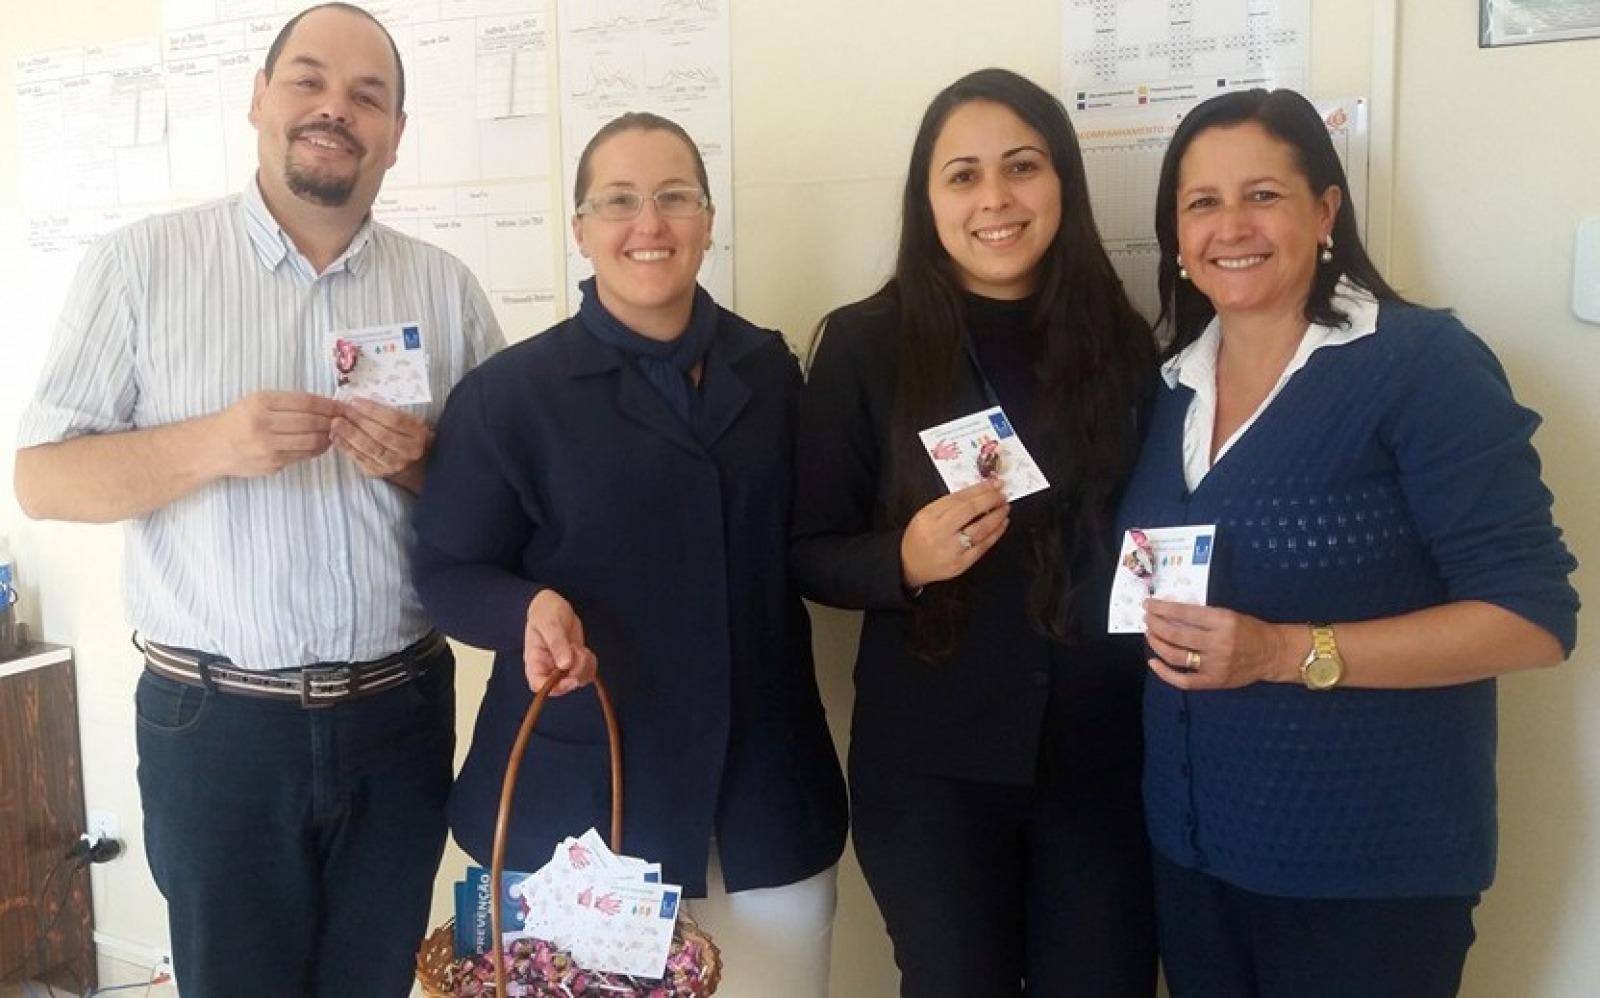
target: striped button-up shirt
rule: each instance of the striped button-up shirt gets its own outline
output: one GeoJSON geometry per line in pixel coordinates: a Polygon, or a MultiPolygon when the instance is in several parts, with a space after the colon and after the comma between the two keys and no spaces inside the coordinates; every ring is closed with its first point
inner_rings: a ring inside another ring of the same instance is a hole
{"type": "MultiPolygon", "coordinates": [[[[451,386],[504,342],[481,286],[463,264],[445,252],[368,220],[338,259],[319,275],[271,216],[253,179],[241,195],[134,223],[102,240],[86,254],[60,318],[37,392],[19,422],[19,447],[164,425],[213,413],[260,389],[335,394],[330,332],[399,323],[419,324],[427,357],[432,402],[407,410],[435,423],[451,386]]],[[[152,641],[224,655],[242,668],[274,668],[385,657],[420,638],[429,628],[408,577],[412,495],[387,481],[366,477],[348,457],[333,450],[265,477],[221,479],[127,524],[123,583],[130,623],[152,641]]]]}

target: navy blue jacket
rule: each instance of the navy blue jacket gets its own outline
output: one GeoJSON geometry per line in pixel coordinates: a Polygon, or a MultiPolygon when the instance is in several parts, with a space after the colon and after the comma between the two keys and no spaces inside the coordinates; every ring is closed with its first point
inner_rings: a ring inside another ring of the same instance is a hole
{"type": "MultiPolygon", "coordinates": [[[[1571,652],[1578,599],[1566,578],[1575,565],[1551,519],[1551,498],[1530,440],[1539,417],[1514,401],[1502,369],[1487,347],[1447,313],[1384,301],[1375,334],[1317,352],[1191,493],[1184,485],[1181,442],[1191,389],[1161,384],[1146,445],[1118,516],[1123,528],[1216,523],[1209,601],[1272,622],[1342,622],[1388,617],[1458,600],[1482,600],[1543,626],[1571,652]]],[[[1296,683],[1257,683],[1240,689],[1184,693],[1152,676],[1145,681],[1146,809],[1153,845],[1168,858],[1254,892],[1293,897],[1358,898],[1470,895],[1490,885],[1495,865],[1495,681],[1428,689],[1307,689],[1296,683]]]]}
{"type": "MultiPolygon", "coordinates": [[[[800,372],[781,337],[719,309],[719,328],[704,361],[702,444],[628,358],[589,335],[574,318],[500,353],[469,374],[453,391],[441,421],[417,515],[416,582],[425,606],[445,633],[497,653],[469,753],[450,800],[450,821],[457,840],[476,859],[487,861],[505,761],[530,698],[521,658],[526,607],[537,590],[551,587],[574,605],[618,709],[624,744],[624,848],[663,864],[665,877],[693,896],[703,895],[709,841],[714,832],[727,888],[734,891],[793,883],[832,865],[841,854],[847,819],[843,783],[815,683],[808,619],[785,565],[793,479],[791,460],[800,372]]],[[[609,784],[603,722],[591,688],[551,700],[530,745],[517,788],[507,858],[509,868],[537,869],[562,836],[609,825],[609,784]]]]}

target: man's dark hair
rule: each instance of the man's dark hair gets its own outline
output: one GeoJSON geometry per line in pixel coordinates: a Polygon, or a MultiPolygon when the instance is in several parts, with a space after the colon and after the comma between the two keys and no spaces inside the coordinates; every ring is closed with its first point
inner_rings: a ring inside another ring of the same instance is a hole
{"type": "Polygon", "coordinates": [[[341,2],[329,2],[306,8],[285,23],[269,47],[264,64],[264,74],[270,80],[278,60],[287,41],[300,21],[307,15],[319,10],[334,9],[346,11],[363,17],[378,27],[390,45],[397,71],[396,115],[403,113],[406,89],[404,67],[397,45],[387,28],[369,12],[357,5],[341,2]]]}

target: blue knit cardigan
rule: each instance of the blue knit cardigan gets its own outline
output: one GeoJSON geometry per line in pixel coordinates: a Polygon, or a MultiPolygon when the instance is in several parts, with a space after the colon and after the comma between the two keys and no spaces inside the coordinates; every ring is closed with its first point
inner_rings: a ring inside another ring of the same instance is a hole
{"type": "MultiPolygon", "coordinates": [[[[1513,399],[1502,368],[1487,347],[1448,313],[1385,301],[1375,334],[1317,352],[1191,494],[1184,483],[1180,439],[1191,390],[1160,384],[1144,452],[1119,511],[1120,527],[1215,523],[1218,529],[1208,602],[1274,622],[1344,622],[1386,617],[1458,600],[1482,600],[1505,608],[1550,631],[1570,654],[1579,599],[1567,580],[1576,563],[1563,544],[1530,439],[1540,419],[1513,399]]],[[[1154,846],[1173,861],[1255,892],[1291,897],[1362,898],[1470,895],[1491,884],[1496,853],[1495,681],[1432,689],[1308,691],[1298,684],[1260,683],[1236,690],[1183,693],[1151,675],[1145,693],[1147,819],[1154,846]]]]}

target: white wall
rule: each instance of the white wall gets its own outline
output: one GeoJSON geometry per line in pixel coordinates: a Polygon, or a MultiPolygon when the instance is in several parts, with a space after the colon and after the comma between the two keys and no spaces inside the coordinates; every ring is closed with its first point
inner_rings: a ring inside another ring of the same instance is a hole
{"type": "MultiPolygon", "coordinates": [[[[1581,564],[1575,583],[1581,594],[1594,594],[1600,568],[1600,510],[1593,473],[1600,450],[1600,326],[1581,323],[1570,312],[1572,244],[1577,220],[1600,212],[1600,39],[1487,50],[1476,48],[1476,3],[1415,2],[1403,4],[1399,59],[1399,108],[1394,209],[1394,278],[1403,292],[1427,303],[1450,306],[1497,350],[1521,399],[1546,417],[1535,441],[1545,462],[1545,479],[1557,497],[1556,514],[1581,564]]],[[[1501,839],[1499,880],[1483,903],[1465,991],[1468,996],[1579,996],[1600,992],[1600,855],[1593,843],[1600,839],[1600,711],[1600,625],[1591,596],[1573,660],[1557,670],[1501,683],[1501,839]]]]}
{"type": "MultiPolygon", "coordinates": [[[[23,272],[13,60],[25,53],[152,33],[156,4],[42,4],[0,0],[0,97],[0,309],[16,323],[0,336],[0,533],[10,537],[21,575],[22,611],[38,637],[76,646],[86,806],[117,812],[128,851],[123,859],[92,868],[97,929],[131,940],[135,950],[165,952],[164,907],[145,866],[135,784],[132,698],[137,672],[120,613],[120,528],[27,523],[14,505],[11,454],[17,412],[31,391],[51,329],[43,297],[23,272]]],[[[126,954],[142,964],[146,960],[137,952],[126,954]]]]}
{"type": "MultiPolygon", "coordinates": [[[[1594,351],[1584,349],[1600,330],[1577,322],[1567,313],[1571,230],[1580,215],[1600,212],[1600,141],[1593,112],[1571,136],[1559,111],[1600,94],[1600,41],[1483,52],[1475,48],[1476,4],[1413,0],[1400,21],[1392,272],[1403,289],[1424,301],[1452,305],[1501,352],[1520,395],[1549,420],[1538,439],[1563,524],[1581,561],[1600,563],[1600,520],[1586,476],[1600,431],[1594,351]]],[[[903,166],[917,119],[931,93],[961,73],[986,64],[1007,65],[1053,87],[1058,79],[1056,0],[995,5],[937,0],[879,2],[739,0],[732,6],[738,307],[756,322],[785,329],[800,349],[823,312],[880,284],[892,258],[903,166]]],[[[1600,709],[1600,684],[1584,666],[1596,629],[1586,622],[1579,654],[1567,668],[1505,683],[1502,716],[1503,833],[1501,882],[1485,899],[1466,994],[1587,996],[1600,974],[1592,940],[1600,935],[1600,857],[1584,844],[1600,836],[1600,734],[1579,722],[1600,709]]],[[[88,807],[120,814],[129,857],[95,869],[96,919],[100,932],[133,951],[165,948],[163,907],[144,867],[133,771],[132,689],[137,670],[120,612],[118,529],[30,523],[14,507],[10,461],[0,459],[0,532],[11,536],[26,580],[27,614],[45,637],[77,648],[88,807]]],[[[0,334],[0,454],[11,449],[16,413],[32,384],[55,307],[26,282],[21,257],[11,65],[19,54],[149,34],[159,27],[159,1],[0,0],[0,301],[9,319],[0,334]]],[[[1387,56],[1372,49],[1371,17],[1393,5],[1385,0],[1315,0],[1313,91],[1330,97],[1365,92],[1387,56]]],[[[855,998],[892,994],[894,980],[880,921],[848,856],[836,940],[835,993],[855,998]]],[[[849,710],[855,616],[829,612],[818,619],[819,671],[841,749],[849,710]]],[[[482,657],[464,657],[460,684],[463,739],[481,691],[482,657]]],[[[440,880],[447,884],[461,865],[452,852],[440,880]]]]}

